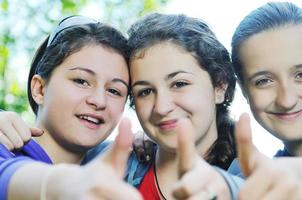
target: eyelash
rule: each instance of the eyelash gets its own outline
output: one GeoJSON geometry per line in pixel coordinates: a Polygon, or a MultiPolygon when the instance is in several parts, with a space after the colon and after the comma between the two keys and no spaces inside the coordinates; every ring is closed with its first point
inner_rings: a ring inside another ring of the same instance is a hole
{"type": "Polygon", "coordinates": [[[302,81],[302,72],[298,72],[295,76],[295,78],[296,78],[300,81],[302,81]]]}
{"type": "Polygon", "coordinates": [[[190,84],[184,81],[176,81],[172,83],[172,88],[181,88],[186,86],[190,84]]]}
{"type": "MultiPolygon", "coordinates": [[[[144,88],[146,89],[139,90],[136,95],[138,97],[145,97],[149,95],[154,92],[153,89],[149,88],[144,88]]],[[[171,88],[178,89],[186,86],[190,84],[184,81],[176,81],[172,83],[171,88]]]]}
{"type": "Polygon", "coordinates": [[[138,91],[136,96],[139,97],[145,97],[152,93],[154,91],[150,88],[146,88],[138,91]]]}
{"type": "Polygon", "coordinates": [[[270,83],[272,82],[272,80],[268,78],[263,78],[255,81],[255,86],[260,87],[264,87],[270,83]]]}
{"type": "Polygon", "coordinates": [[[74,82],[77,84],[85,87],[90,86],[89,82],[85,80],[80,78],[75,78],[77,79],[73,79],[73,83],[74,82]]]}
{"type": "Polygon", "coordinates": [[[107,90],[109,92],[114,95],[118,96],[122,96],[121,92],[115,89],[111,88],[107,90]]]}
{"type": "MultiPolygon", "coordinates": [[[[75,78],[77,79],[73,79],[74,82],[82,87],[86,87],[90,86],[89,82],[85,80],[80,78],[75,78]]],[[[106,90],[108,91],[108,92],[114,95],[118,96],[122,96],[121,92],[116,89],[112,88],[106,90]]]]}

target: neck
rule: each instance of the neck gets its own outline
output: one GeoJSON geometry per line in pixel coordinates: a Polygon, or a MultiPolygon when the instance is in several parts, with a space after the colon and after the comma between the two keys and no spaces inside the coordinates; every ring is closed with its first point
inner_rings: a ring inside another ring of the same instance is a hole
{"type": "Polygon", "coordinates": [[[155,165],[156,177],[158,184],[159,189],[164,197],[164,198],[161,199],[174,199],[171,195],[172,187],[176,181],[177,181],[179,176],[178,173],[178,166],[177,157],[175,153],[168,152],[163,149],[159,147],[158,151],[156,153],[155,165]]]}
{"type": "Polygon", "coordinates": [[[202,136],[204,137],[199,138],[196,142],[196,150],[198,154],[199,155],[203,157],[204,159],[208,152],[208,151],[217,139],[218,138],[218,134],[217,127],[215,122],[215,120],[209,128],[205,135],[202,136]]]}
{"type": "Polygon", "coordinates": [[[80,164],[84,156],[84,154],[81,154],[69,151],[61,146],[58,142],[56,142],[52,136],[44,129],[44,134],[36,139],[36,140],[39,144],[46,152],[51,159],[54,164],[63,163],[80,164]]]}
{"type": "Polygon", "coordinates": [[[285,147],[288,152],[293,156],[299,157],[302,156],[302,141],[300,140],[298,141],[296,141],[284,142],[285,147]]]}

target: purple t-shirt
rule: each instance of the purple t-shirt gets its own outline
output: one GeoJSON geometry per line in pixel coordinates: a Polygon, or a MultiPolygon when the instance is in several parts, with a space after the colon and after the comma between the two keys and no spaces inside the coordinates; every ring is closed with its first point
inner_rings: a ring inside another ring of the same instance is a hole
{"type": "Polygon", "coordinates": [[[8,185],[11,178],[18,168],[26,164],[26,163],[37,162],[35,161],[51,164],[53,163],[47,154],[40,145],[33,140],[30,140],[22,149],[17,151],[11,152],[7,149],[1,144],[0,145],[0,200],[6,200],[7,198],[8,185]]]}

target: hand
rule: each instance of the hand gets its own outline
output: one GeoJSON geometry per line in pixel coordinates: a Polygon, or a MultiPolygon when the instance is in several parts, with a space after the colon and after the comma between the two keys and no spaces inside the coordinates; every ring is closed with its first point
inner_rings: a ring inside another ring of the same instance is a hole
{"type": "Polygon", "coordinates": [[[30,128],[16,113],[7,111],[1,111],[0,114],[0,143],[4,145],[5,147],[11,151],[14,150],[19,149],[25,145],[31,138],[32,136],[36,137],[40,136],[44,133],[43,130],[41,130],[37,128],[30,128]]]}
{"type": "Polygon", "coordinates": [[[154,142],[144,133],[140,131],[136,133],[135,136],[133,144],[133,150],[135,153],[138,160],[142,163],[146,163],[150,161],[153,156],[154,148],[154,142]]]}
{"type": "Polygon", "coordinates": [[[183,121],[183,123],[179,130],[178,135],[178,145],[179,167],[179,173],[180,179],[175,185],[173,192],[173,196],[177,199],[206,199],[204,200],[213,199],[222,199],[226,200],[231,198],[227,183],[225,182],[223,177],[210,165],[201,158],[197,153],[195,147],[194,131],[192,126],[187,122],[183,121]]]}
{"type": "Polygon", "coordinates": [[[285,160],[296,158],[278,158],[275,160],[270,159],[258,151],[258,149],[252,144],[252,136],[249,117],[248,114],[242,114],[236,126],[236,138],[240,165],[244,175],[248,177],[245,183],[241,189],[239,195],[239,200],[252,200],[256,199],[275,200],[279,200],[302,199],[302,189],[301,182],[293,171],[285,160]]]}
{"type": "Polygon", "coordinates": [[[124,172],[133,138],[131,131],[130,121],[123,119],[119,126],[119,133],[110,149],[102,155],[101,155],[85,166],[81,166],[69,165],[64,169],[57,172],[52,176],[50,178],[48,184],[48,195],[49,199],[86,199],[90,200],[103,199],[108,199],[112,200],[125,199],[137,200],[141,199],[139,192],[133,187],[124,182],[123,179],[124,172]]]}

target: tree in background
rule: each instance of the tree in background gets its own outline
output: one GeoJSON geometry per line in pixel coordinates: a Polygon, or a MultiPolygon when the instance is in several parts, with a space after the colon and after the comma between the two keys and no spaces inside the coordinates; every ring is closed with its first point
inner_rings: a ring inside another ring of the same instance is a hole
{"type": "Polygon", "coordinates": [[[0,109],[15,111],[22,114],[27,120],[32,121],[33,117],[28,105],[26,90],[27,77],[31,59],[36,48],[49,33],[53,28],[63,17],[74,14],[78,14],[91,8],[101,17],[97,20],[111,24],[118,28],[124,32],[135,19],[149,12],[155,11],[167,3],[168,0],[29,0],[25,1],[13,0],[0,0],[0,91],[0,109]]]}

